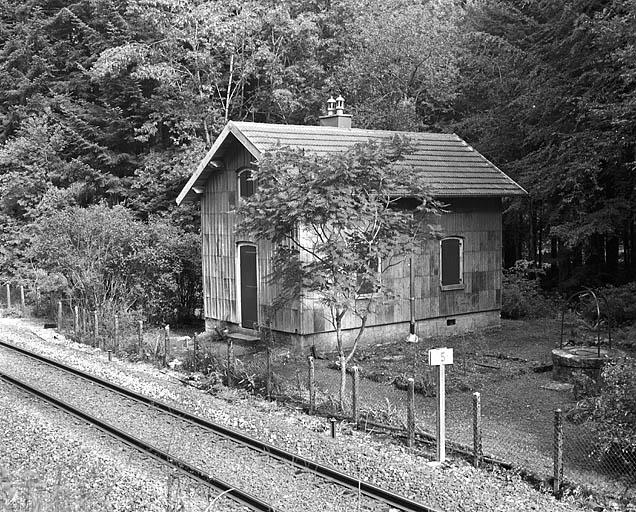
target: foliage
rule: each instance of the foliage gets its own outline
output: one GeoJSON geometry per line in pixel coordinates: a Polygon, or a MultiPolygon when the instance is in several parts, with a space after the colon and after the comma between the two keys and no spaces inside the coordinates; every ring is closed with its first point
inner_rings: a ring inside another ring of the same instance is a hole
{"type": "Polygon", "coordinates": [[[502,307],[501,312],[502,318],[516,319],[549,317],[554,316],[557,312],[554,301],[543,294],[540,284],[540,277],[545,271],[540,268],[533,268],[533,263],[520,259],[513,268],[503,270],[502,307]]]}
{"type": "Polygon", "coordinates": [[[636,471],[636,361],[632,358],[626,358],[619,361],[608,363],[605,367],[602,374],[602,388],[599,396],[587,399],[590,415],[589,419],[593,422],[596,439],[596,452],[598,456],[604,458],[613,463],[616,470],[632,472],[636,471]]]}
{"type": "MultiPolygon", "coordinates": [[[[55,275],[63,276],[66,287],[60,291],[88,309],[143,310],[147,317],[166,320],[174,317],[180,308],[194,308],[196,303],[190,300],[199,285],[199,261],[198,238],[194,235],[184,236],[177,227],[162,219],[154,219],[147,223],[136,220],[132,212],[121,206],[111,208],[104,205],[96,205],[88,208],[72,207],[51,213],[35,222],[31,231],[32,242],[28,255],[35,268],[46,271],[45,280],[55,275]]],[[[42,278],[41,273],[25,271],[25,279],[42,278]]]]}
{"type": "Polygon", "coordinates": [[[607,306],[604,300],[601,300],[601,309],[606,310],[612,321],[612,325],[619,326],[636,323],[636,305],[634,298],[636,295],[636,282],[632,282],[621,286],[607,286],[598,290],[598,296],[607,300],[607,306]]]}
{"type": "Polygon", "coordinates": [[[467,3],[464,44],[466,49],[461,65],[463,81],[456,106],[458,113],[455,129],[495,161],[530,192],[533,199],[531,204],[513,204],[508,217],[509,235],[515,238],[516,260],[520,257],[520,246],[525,240],[534,260],[540,258],[541,242],[553,236],[553,253],[558,252],[559,280],[563,281],[584,260],[599,266],[606,265],[611,275],[615,272],[619,256],[617,239],[622,238],[626,248],[625,266],[635,264],[630,252],[635,238],[625,230],[633,229],[634,186],[634,100],[636,20],[633,1],[625,0],[518,2],[507,0],[477,0],[467,3]]]}
{"type": "Polygon", "coordinates": [[[403,263],[408,254],[417,250],[422,240],[437,234],[438,229],[430,224],[440,207],[428,194],[424,178],[416,173],[405,172],[400,162],[409,149],[408,142],[397,137],[389,142],[371,142],[357,145],[345,153],[325,156],[310,155],[301,150],[282,148],[264,155],[254,176],[258,183],[257,192],[241,205],[238,212],[242,219],[238,229],[260,240],[272,241],[274,247],[273,270],[270,278],[279,288],[277,304],[296,301],[302,296],[322,305],[335,331],[344,383],[346,377],[345,364],[352,356],[369,318],[380,306],[397,300],[399,291],[392,288],[392,280],[381,277],[392,267],[403,263]],[[359,318],[360,326],[349,355],[344,358],[342,326],[346,314],[359,318]],[[417,206],[413,208],[402,207],[397,191],[403,196],[412,198],[417,206]]]}
{"type": "Polygon", "coordinates": [[[461,9],[452,2],[434,1],[425,3],[404,1],[381,0],[370,2],[363,2],[347,24],[351,31],[351,49],[338,73],[331,80],[335,89],[343,92],[351,103],[356,123],[363,127],[398,130],[417,130],[429,127],[449,112],[460,83],[458,61],[461,53],[458,23],[461,18],[461,9]]]}

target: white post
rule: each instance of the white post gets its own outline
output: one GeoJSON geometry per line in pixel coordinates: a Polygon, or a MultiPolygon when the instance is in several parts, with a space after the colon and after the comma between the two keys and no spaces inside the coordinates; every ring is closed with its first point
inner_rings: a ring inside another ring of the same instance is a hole
{"type": "Polygon", "coordinates": [[[445,365],[449,364],[453,364],[453,348],[439,348],[428,350],[429,361],[429,365],[437,367],[437,397],[436,438],[437,444],[436,457],[437,463],[445,462],[445,439],[446,435],[445,422],[445,365]]]}
{"type": "Polygon", "coordinates": [[[445,439],[446,435],[445,422],[445,365],[441,364],[437,368],[438,379],[437,384],[437,414],[436,435],[437,441],[436,460],[439,462],[445,462],[445,439]]]}

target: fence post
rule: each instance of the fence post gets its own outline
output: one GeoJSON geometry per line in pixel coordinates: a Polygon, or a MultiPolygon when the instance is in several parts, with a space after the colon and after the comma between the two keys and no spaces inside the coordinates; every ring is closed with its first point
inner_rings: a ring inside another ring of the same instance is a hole
{"type": "Polygon", "coordinates": [[[94,320],[93,324],[94,346],[100,348],[99,339],[98,341],[99,334],[99,330],[98,311],[94,309],[93,314],[93,320],[94,320]]]}
{"type": "Polygon", "coordinates": [[[309,414],[312,415],[315,413],[315,396],[316,398],[315,389],[315,372],[314,359],[312,356],[308,356],[308,378],[309,400],[309,414]]]}
{"type": "Polygon", "coordinates": [[[114,350],[115,354],[118,354],[119,350],[119,315],[115,313],[114,318],[114,350]]]}
{"type": "Polygon", "coordinates": [[[198,372],[198,337],[196,332],[195,331],[193,338],[193,368],[194,372],[198,372]]]}
{"type": "Polygon", "coordinates": [[[414,396],[415,394],[414,379],[409,377],[408,382],[408,389],[407,412],[407,447],[414,447],[415,437],[415,401],[414,396]]]}
{"type": "Polygon", "coordinates": [[[24,287],[22,284],[20,287],[20,296],[21,308],[21,312],[22,316],[25,316],[26,307],[25,296],[24,287]]]}
{"type": "Polygon", "coordinates": [[[76,305],[73,312],[74,312],[73,325],[75,335],[78,336],[79,332],[79,307],[76,305]]]}
{"type": "Polygon", "coordinates": [[[143,320],[139,320],[138,323],[138,355],[141,356],[143,355],[143,320]]]}
{"type": "Polygon", "coordinates": [[[170,355],[170,342],[169,340],[170,328],[168,323],[164,328],[164,349],[163,366],[166,366],[170,355]]]}
{"type": "Polygon", "coordinates": [[[59,300],[57,306],[58,306],[57,311],[57,322],[58,330],[61,330],[62,326],[63,308],[62,302],[63,301],[59,300]]]}
{"type": "Polygon", "coordinates": [[[480,465],[483,457],[482,434],[481,407],[481,397],[479,392],[475,392],[472,394],[473,410],[473,453],[474,455],[473,464],[477,469],[480,465]]]}
{"type": "Polygon", "coordinates": [[[352,370],[352,419],[354,424],[357,428],[359,421],[359,370],[358,366],[353,366],[351,370],[352,370]]]}
{"type": "Polygon", "coordinates": [[[555,496],[559,497],[561,493],[561,489],[563,477],[563,432],[562,413],[561,409],[556,409],[554,413],[554,451],[553,455],[554,469],[554,474],[553,491],[555,496]]]}
{"type": "Polygon", "coordinates": [[[227,342],[227,386],[231,388],[233,384],[232,379],[233,363],[234,357],[233,342],[232,338],[228,337],[227,342]]]}
{"type": "Polygon", "coordinates": [[[266,369],[267,373],[266,386],[266,391],[268,400],[271,400],[272,392],[272,357],[271,348],[267,346],[267,358],[266,369]]]}
{"type": "Polygon", "coordinates": [[[11,296],[10,285],[7,283],[5,286],[6,293],[6,297],[7,309],[10,309],[11,307],[11,296]]]}

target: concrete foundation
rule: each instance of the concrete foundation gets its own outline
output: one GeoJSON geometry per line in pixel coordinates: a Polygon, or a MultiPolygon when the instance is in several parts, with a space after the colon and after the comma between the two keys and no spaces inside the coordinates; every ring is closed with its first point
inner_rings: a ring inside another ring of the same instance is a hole
{"type": "MultiPolygon", "coordinates": [[[[495,310],[421,320],[416,322],[416,335],[422,339],[455,335],[487,328],[500,326],[500,310],[495,310]]],[[[332,351],[337,349],[336,335],[334,331],[308,334],[304,335],[274,331],[274,337],[277,345],[288,345],[301,352],[306,351],[312,346],[321,351],[332,351]]],[[[358,346],[370,346],[391,340],[406,339],[410,331],[410,322],[397,323],[367,327],[358,346]]],[[[358,329],[343,330],[344,347],[348,348],[352,345],[358,333],[358,329]]],[[[206,330],[213,330],[218,321],[207,318],[206,323],[206,330]]],[[[229,324],[230,330],[245,331],[229,324]]]]}

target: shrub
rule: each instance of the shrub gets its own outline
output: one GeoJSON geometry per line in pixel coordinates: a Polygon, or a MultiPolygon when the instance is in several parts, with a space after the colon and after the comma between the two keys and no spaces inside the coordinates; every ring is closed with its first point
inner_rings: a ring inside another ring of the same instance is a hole
{"type": "Polygon", "coordinates": [[[607,286],[599,290],[599,295],[607,300],[607,306],[601,299],[601,306],[602,310],[607,310],[611,319],[613,325],[624,325],[636,322],[636,302],[634,298],[636,295],[636,282],[632,282],[621,286],[607,286]]]}
{"type": "Polygon", "coordinates": [[[166,219],[151,219],[148,223],[138,220],[132,211],[122,206],[111,207],[101,204],[86,208],[72,207],[53,212],[35,222],[31,229],[32,241],[28,254],[42,269],[32,277],[28,272],[24,275],[42,288],[45,283],[53,287],[52,293],[66,295],[82,307],[101,310],[106,308],[121,313],[134,310],[143,310],[145,316],[152,320],[168,321],[194,311],[200,302],[200,269],[199,236],[187,233],[166,219]]]}
{"type": "Polygon", "coordinates": [[[586,399],[586,405],[589,409],[594,431],[596,435],[596,453],[599,458],[604,460],[616,470],[633,473],[636,469],[636,359],[629,358],[623,360],[607,364],[602,373],[602,387],[599,396],[586,399]]]}
{"type": "Polygon", "coordinates": [[[544,270],[540,268],[533,268],[533,262],[519,260],[512,268],[504,270],[503,275],[502,306],[501,314],[503,318],[515,319],[553,316],[556,310],[554,301],[541,293],[540,288],[540,276],[544,274],[544,270]]]}

